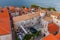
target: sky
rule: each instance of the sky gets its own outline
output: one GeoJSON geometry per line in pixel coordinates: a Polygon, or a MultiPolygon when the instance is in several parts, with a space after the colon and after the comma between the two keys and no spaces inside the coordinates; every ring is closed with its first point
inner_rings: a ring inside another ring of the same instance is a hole
{"type": "Polygon", "coordinates": [[[40,5],[38,6],[45,7],[55,7],[57,11],[60,11],[60,7],[59,3],[60,5],[60,0],[0,0],[0,6],[4,7],[5,6],[20,6],[18,7],[23,6],[31,7],[30,6],[31,4],[40,5]]]}

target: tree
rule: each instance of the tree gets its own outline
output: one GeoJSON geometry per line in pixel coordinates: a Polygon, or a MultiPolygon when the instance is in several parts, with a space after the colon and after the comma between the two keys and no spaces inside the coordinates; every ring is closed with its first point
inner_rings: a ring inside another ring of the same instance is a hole
{"type": "Polygon", "coordinates": [[[35,5],[31,5],[31,8],[39,8],[39,6],[35,5]]]}
{"type": "Polygon", "coordinates": [[[53,11],[57,11],[55,10],[57,9],[51,7],[47,8],[50,12],[52,9],[53,11]]]}

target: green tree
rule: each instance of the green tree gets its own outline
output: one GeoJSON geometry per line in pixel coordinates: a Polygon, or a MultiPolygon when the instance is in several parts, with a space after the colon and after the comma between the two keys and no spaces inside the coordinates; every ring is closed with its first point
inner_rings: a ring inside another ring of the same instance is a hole
{"type": "Polygon", "coordinates": [[[34,6],[32,3],[31,8],[39,8],[39,6],[35,5],[34,6]]]}
{"type": "Polygon", "coordinates": [[[57,11],[55,10],[57,9],[51,7],[47,8],[50,12],[52,9],[53,11],[57,11]]]}

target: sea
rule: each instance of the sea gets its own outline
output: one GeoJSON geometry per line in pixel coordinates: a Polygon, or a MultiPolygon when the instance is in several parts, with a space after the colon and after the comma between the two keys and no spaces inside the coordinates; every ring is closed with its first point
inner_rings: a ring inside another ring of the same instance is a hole
{"type": "Polygon", "coordinates": [[[41,7],[53,7],[58,11],[60,11],[60,0],[0,0],[0,7],[11,6],[18,6],[18,7],[23,6],[30,7],[33,3],[33,5],[37,5],[41,7]]]}

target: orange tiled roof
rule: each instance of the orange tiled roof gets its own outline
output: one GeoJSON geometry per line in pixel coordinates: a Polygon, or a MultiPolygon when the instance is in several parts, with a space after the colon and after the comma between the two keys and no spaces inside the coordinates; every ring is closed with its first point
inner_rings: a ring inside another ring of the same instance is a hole
{"type": "Polygon", "coordinates": [[[15,7],[14,6],[10,6],[9,8],[13,13],[15,9],[15,7]]]}
{"type": "Polygon", "coordinates": [[[50,17],[46,16],[44,19],[48,21],[51,21],[53,19],[50,17]]]}
{"type": "Polygon", "coordinates": [[[27,12],[30,10],[28,8],[24,8],[24,11],[27,12]]]}
{"type": "Polygon", "coordinates": [[[59,28],[55,23],[51,23],[49,24],[48,25],[48,30],[50,33],[54,33],[54,32],[59,30],[59,28]]]}
{"type": "Polygon", "coordinates": [[[7,9],[3,9],[4,12],[1,12],[0,15],[0,35],[3,35],[11,33],[10,32],[10,22],[9,15],[7,11],[7,9]]]}
{"type": "Polygon", "coordinates": [[[60,34],[57,34],[55,37],[59,39],[60,39],[60,34]]]}
{"type": "Polygon", "coordinates": [[[54,38],[56,37],[52,34],[49,35],[43,38],[43,40],[57,40],[57,38],[54,38]]]}
{"type": "Polygon", "coordinates": [[[46,13],[46,11],[45,10],[41,10],[42,13],[46,13]]]}

